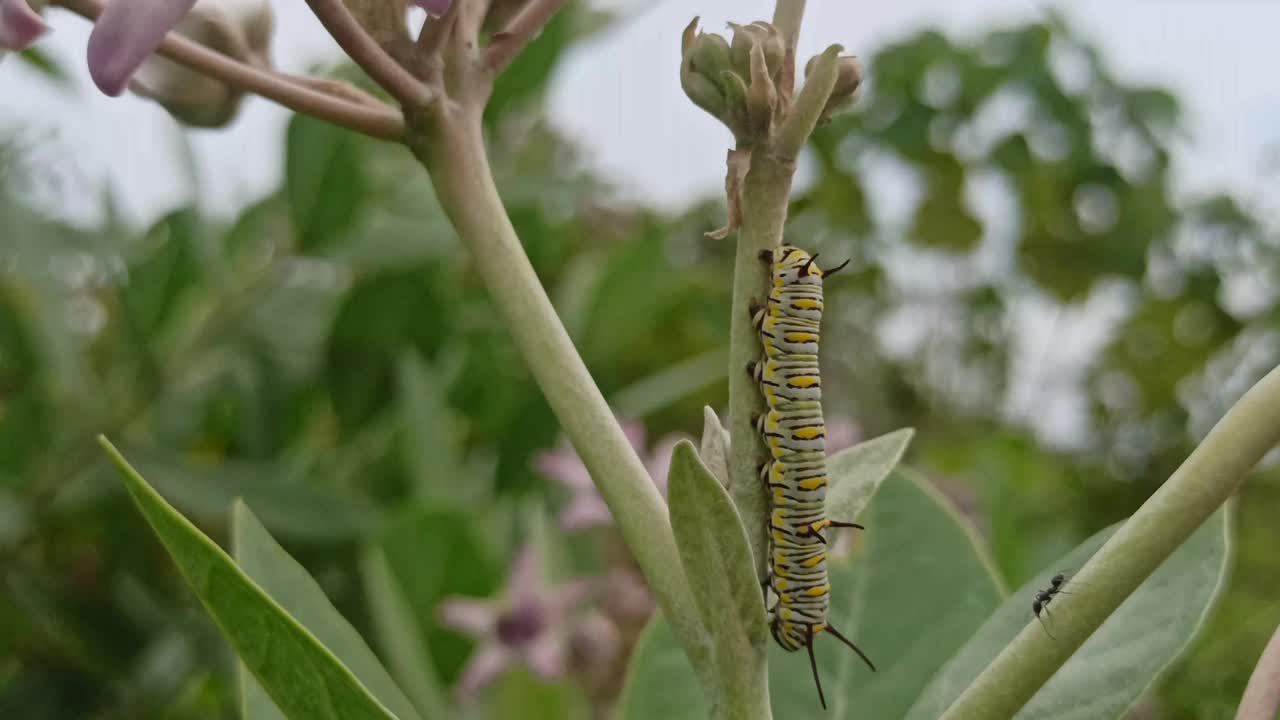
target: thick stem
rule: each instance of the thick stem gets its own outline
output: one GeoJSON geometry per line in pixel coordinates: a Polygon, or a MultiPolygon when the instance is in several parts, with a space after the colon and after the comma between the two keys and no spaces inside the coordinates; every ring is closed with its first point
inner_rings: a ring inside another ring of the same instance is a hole
{"type": "MultiPolygon", "coordinates": [[[[157,50],[157,54],[233,87],[257,94],[297,112],[315,117],[384,140],[399,141],[403,139],[404,123],[400,113],[389,107],[379,107],[351,101],[303,86],[281,74],[249,65],[170,32],[157,50]]],[[[90,20],[96,19],[104,7],[99,0],[57,0],[57,4],[90,20]]]]}
{"type": "Polygon", "coordinates": [[[677,552],[665,503],[590,375],[547,296],[514,231],[495,186],[484,147],[478,110],[469,114],[456,105],[413,123],[431,129],[419,135],[425,139],[410,144],[428,167],[441,204],[461,238],[475,256],[481,276],[517,346],[566,433],[593,478],[620,531],[673,628],[696,665],[706,668],[708,651],[677,552]]]}
{"type": "Polygon", "coordinates": [[[762,355],[759,337],[752,324],[748,308],[753,298],[763,303],[768,291],[766,268],[759,257],[760,250],[775,247],[781,243],[795,166],[792,161],[772,155],[763,147],[752,152],[749,169],[743,184],[743,222],[736,250],[730,341],[729,431],[731,439],[729,468],[731,494],[746,527],[758,575],[763,580],[767,575],[767,523],[769,504],[766,491],[758,476],[757,467],[765,458],[765,450],[751,422],[751,416],[764,410],[764,402],[757,387],[747,374],[747,365],[762,355]]]}
{"type": "Polygon", "coordinates": [[[1120,604],[1221,505],[1236,491],[1246,474],[1280,439],[1280,367],[1255,384],[1227,413],[1177,471],[1150,497],[1071,580],[1090,591],[1055,599],[1054,639],[1050,639],[1032,622],[997,657],[943,715],[943,720],[974,720],[997,717],[1013,717],[1120,604]]]}
{"type": "Polygon", "coordinates": [[[1236,720],[1275,720],[1280,709],[1280,627],[1278,627],[1265,648],[1250,678],[1237,711],[1236,720]]]}

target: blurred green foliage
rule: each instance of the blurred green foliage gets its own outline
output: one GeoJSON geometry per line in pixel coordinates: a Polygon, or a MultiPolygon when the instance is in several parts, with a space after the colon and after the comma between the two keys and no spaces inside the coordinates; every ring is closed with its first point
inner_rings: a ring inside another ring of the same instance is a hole
{"type": "MultiPolygon", "coordinates": [[[[141,230],[122,224],[105,197],[106,222],[83,229],[33,209],[27,190],[43,181],[36,154],[9,142],[0,156],[0,613],[0,718],[236,718],[234,659],[98,452],[92,437],[105,431],[170,501],[221,542],[232,499],[240,496],[386,660],[397,652],[376,609],[398,601],[446,684],[455,680],[472,643],[438,626],[434,610],[444,595],[493,593],[516,543],[533,531],[529,508],[559,507],[566,495],[530,470],[532,456],[556,443],[556,421],[516,354],[418,167],[406,152],[296,117],[285,140],[286,184],[226,224],[182,208],[141,230]]],[[[1178,198],[1170,187],[1169,142],[1180,127],[1178,101],[1160,88],[1135,87],[1113,76],[1095,50],[1057,18],[965,39],[920,32],[869,53],[869,87],[856,109],[819,131],[807,160],[813,173],[793,205],[790,238],[830,257],[853,256],[853,268],[832,283],[824,355],[829,415],[851,415],[869,436],[910,424],[918,429],[910,461],[928,472],[983,528],[1005,580],[1018,587],[1064,550],[1133,511],[1238,395],[1279,360],[1276,236],[1238,198],[1178,198]],[[898,218],[881,211],[889,177],[905,177],[910,211],[898,218]],[[1110,331],[1098,343],[1058,329],[1082,317],[1110,331]],[[1046,422],[1063,415],[1076,419],[1064,434],[1046,422]]],[[[540,117],[539,98],[563,51],[599,20],[573,14],[552,23],[500,87],[487,121],[496,176],[517,231],[603,392],[643,415],[651,433],[700,428],[702,405],[725,405],[723,350],[728,333],[732,247],[701,238],[721,221],[723,206],[711,198],[676,216],[621,204],[540,117]]],[[[1280,501],[1276,470],[1266,467],[1242,490],[1234,574],[1226,598],[1191,652],[1149,699],[1157,718],[1228,718],[1264,640],[1280,619],[1270,588],[1280,530],[1267,509],[1280,501]]],[[[582,707],[570,690],[512,674],[492,696],[494,714],[544,698],[555,707],[582,707]]],[[[574,543],[560,572],[589,573],[606,563],[606,545],[574,543]]],[[[413,662],[387,662],[395,674],[413,662]]]]}

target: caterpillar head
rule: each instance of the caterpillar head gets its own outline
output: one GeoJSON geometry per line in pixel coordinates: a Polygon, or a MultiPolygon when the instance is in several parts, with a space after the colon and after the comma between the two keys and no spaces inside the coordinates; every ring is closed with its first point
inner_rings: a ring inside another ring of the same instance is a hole
{"type": "Polygon", "coordinates": [[[848,261],[825,271],[816,264],[818,254],[811,255],[802,249],[788,245],[782,245],[775,249],[761,251],[760,258],[770,264],[771,278],[774,287],[801,284],[821,285],[823,278],[836,272],[848,264],[848,261]]]}

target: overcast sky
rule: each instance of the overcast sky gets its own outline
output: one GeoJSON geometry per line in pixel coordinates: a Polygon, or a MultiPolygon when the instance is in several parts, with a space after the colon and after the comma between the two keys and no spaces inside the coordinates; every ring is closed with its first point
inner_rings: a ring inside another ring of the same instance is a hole
{"type": "MultiPolygon", "coordinates": [[[[0,127],[20,126],[31,141],[56,141],[57,153],[42,149],[40,157],[63,157],[63,169],[87,190],[111,181],[129,218],[144,221],[184,202],[196,192],[207,209],[223,215],[270,192],[280,182],[280,143],[287,114],[264,100],[252,99],[234,125],[223,131],[187,131],[194,153],[188,158],[175,125],[159,108],[137,98],[110,99],[93,92],[83,62],[88,26],[78,18],[56,10],[47,13],[55,31],[43,45],[74,73],[75,87],[69,91],[55,89],[12,60],[0,62],[0,127]],[[187,180],[190,161],[197,167],[198,189],[187,180]]],[[[1274,32],[1280,25],[1280,1],[1076,0],[1064,12],[1085,35],[1097,43],[1122,79],[1169,85],[1186,102],[1190,134],[1177,156],[1178,179],[1185,189],[1228,187],[1255,194],[1280,137],[1280,84],[1273,75],[1280,59],[1274,32]]],[[[550,94],[553,120],[586,149],[589,160],[627,196],[673,208],[721,187],[727,133],[683,98],[677,82],[679,32],[696,12],[709,30],[723,29],[726,20],[748,21],[769,16],[773,2],[763,0],[669,0],[632,13],[628,20],[574,49],[562,67],[550,94]]],[[[929,25],[964,34],[1036,17],[1047,4],[1030,0],[896,0],[892,3],[851,0],[810,0],[802,40],[802,57],[836,41],[859,55],[929,25]]],[[[295,73],[337,58],[337,50],[300,1],[276,1],[278,28],[274,54],[278,68],[295,73]]],[[[68,210],[84,214],[96,201],[88,191],[86,206],[68,210]]],[[[614,5],[636,9],[642,2],[613,0],[614,5]]]]}

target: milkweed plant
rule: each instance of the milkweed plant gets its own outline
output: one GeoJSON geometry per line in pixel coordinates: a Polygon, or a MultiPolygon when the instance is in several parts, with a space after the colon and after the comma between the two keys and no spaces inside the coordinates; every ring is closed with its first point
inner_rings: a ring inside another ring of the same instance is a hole
{"type": "MultiPolygon", "coordinates": [[[[649,452],[640,429],[615,418],[553,308],[504,210],[490,170],[481,120],[495,85],[564,1],[414,0],[428,17],[415,38],[404,24],[408,1],[306,0],[317,19],[390,101],[332,79],[285,76],[269,64],[272,18],[266,3],[227,12],[210,0],[0,0],[0,50],[23,50],[47,31],[41,13],[61,7],[94,23],[86,53],[93,82],[108,96],[128,90],[155,100],[188,125],[215,127],[229,123],[246,93],[408,149],[420,161],[516,346],[561,424],[568,444],[539,458],[535,470],[573,495],[553,533],[610,532],[618,548],[602,577],[551,581],[537,541],[520,548],[501,592],[492,598],[449,597],[439,606],[437,622],[475,640],[474,649],[453,693],[411,669],[427,662],[389,637],[390,671],[241,502],[232,507],[229,555],[166,502],[104,437],[100,438],[137,506],[240,658],[245,717],[374,719],[468,716],[472,696],[515,667],[549,679],[571,673],[615,701],[600,714],[626,718],[767,718],[844,717],[970,720],[1018,717],[1121,717],[1188,642],[1213,602],[1227,566],[1231,497],[1247,473],[1280,438],[1280,373],[1270,372],[1231,408],[1178,470],[1130,518],[1088,540],[1012,594],[996,578],[976,537],[935,492],[899,463],[913,434],[909,428],[843,448],[833,420],[827,428],[825,498],[818,515],[860,531],[777,526],[791,486],[773,487],[759,477],[770,431],[758,382],[744,371],[761,356],[761,321],[747,309],[773,295],[764,256],[782,243],[797,158],[813,130],[855,101],[863,73],[859,60],[835,45],[811,59],[795,57],[805,0],[778,0],[772,20],[731,24],[726,35],[673,27],[682,55],[678,81],[690,100],[730,130],[726,169],[726,222],[706,242],[735,242],[727,429],[708,407],[701,439],[661,438],[649,452]],[[815,696],[808,662],[777,647],[769,637],[770,614],[789,611],[778,567],[770,558],[790,537],[804,534],[824,560],[830,583],[805,586],[831,600],[823,611],[876,662],[874,673],[838,643],[810,646],[812,673],[824,675],[825,698],[815,696]]],[[[1271,643],[1239,708],[1244,720],[1276,717],[1279,643],[1271,643]]],[[[371,601],[386,614],[407,612],[390,590],[371,601]]],[[[375,556],[365,566],[375,587],[387,569],[375,556]]]]}

